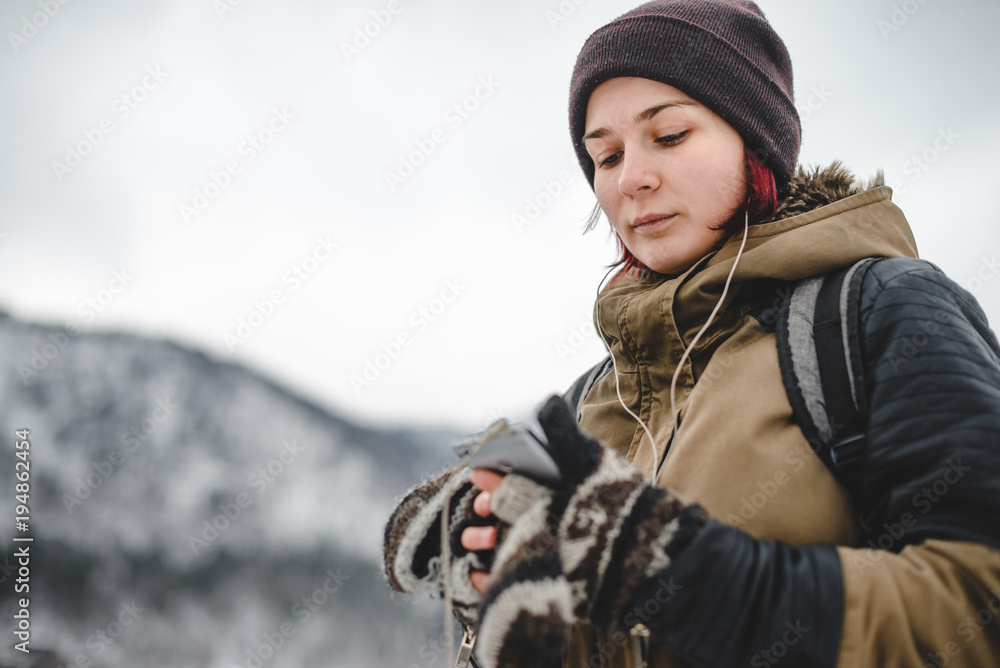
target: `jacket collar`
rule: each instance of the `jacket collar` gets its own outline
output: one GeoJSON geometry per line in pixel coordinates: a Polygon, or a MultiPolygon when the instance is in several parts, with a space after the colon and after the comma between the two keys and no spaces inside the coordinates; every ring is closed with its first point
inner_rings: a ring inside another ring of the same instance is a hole
{"type": "MultiPolygon", "coordinates": [[[[891,202],[891,189],[881,184],[881,174],[865,183],[858,181],[838,161],[824,169],[806,170],[800,167],[788,186],[773,220],[752,226],[725,303],[712,330],[718,336],[734,327],[742,314],[729,307],[748,284],[762,280],[796,281],[842,268],[866,257],[917,257],[916,243],[903,213],[891,202]]],[[[648,354],[657,358],[678,343],[689,342],[718,302],[742,240],[739,232],[679,276],[669,277],[651,272],[634,272],[616,279],[599,296],[594,317],[611,351],[630,359],[648,354]]],[[[708,335],[705,346],[714,337],[708,335]]]]}

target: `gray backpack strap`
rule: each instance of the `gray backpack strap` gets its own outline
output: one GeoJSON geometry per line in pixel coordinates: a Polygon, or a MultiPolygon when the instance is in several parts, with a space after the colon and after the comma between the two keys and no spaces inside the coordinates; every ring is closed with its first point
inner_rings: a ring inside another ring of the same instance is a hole
{"type": "Polygon", "coordinates": [[[613,364],[610,355],[590,369],[576,380],[564,394],[563,396],[571,410],[575,413],[578,423],[581,417],[583,402],[590,390],[603,376],[612,371],[613,364]]]}
{"type": "Polygon", "coordinates": [[[860,502],[867,416],[858,321],[861,279],[865,268],[879,258],[867,258],[841,270],[799,282],[792,291],[791,297],[778,314],[776,333],[781,372],[794,416],[810,445],[839,481],[846,486],[854,499],[860,502]]]}

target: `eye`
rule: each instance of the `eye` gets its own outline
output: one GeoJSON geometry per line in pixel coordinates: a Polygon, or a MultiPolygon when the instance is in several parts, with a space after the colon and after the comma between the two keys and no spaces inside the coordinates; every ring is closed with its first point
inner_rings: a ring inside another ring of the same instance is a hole
{"type": "Polygon", "coordinates": [[[689,134],[690,131],[686,130],[678,133],[657,138],[655,142],[660,145],[671,146],[677,144],[689,134]]]}
{"type": "Polygon", "coordinates": [[[621,157],[623,153],[621,150],[610,155],[603,159],[598,162],[598,167],[607,167],[614,166],[618,161],[621,157]]]}

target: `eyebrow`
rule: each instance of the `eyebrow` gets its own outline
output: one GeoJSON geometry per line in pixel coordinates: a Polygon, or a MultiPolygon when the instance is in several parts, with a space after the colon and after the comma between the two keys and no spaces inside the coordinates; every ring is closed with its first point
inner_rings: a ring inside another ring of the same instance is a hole
{"type": "MultiPolygon", "coordinates": [[[[638,124],[651,120],[662,111],[671,108],[686,106],[695,106],[697,102],[686,100],[681,100],[662,104],[651,107],[638,113],[634,118],[634,123],[638,124]]],[[[590,139],[595,139],[602,138],[610,134],[609,130],[605,128],[599,128],[583,136],[582,141],[585,142],[590,139]]]]}

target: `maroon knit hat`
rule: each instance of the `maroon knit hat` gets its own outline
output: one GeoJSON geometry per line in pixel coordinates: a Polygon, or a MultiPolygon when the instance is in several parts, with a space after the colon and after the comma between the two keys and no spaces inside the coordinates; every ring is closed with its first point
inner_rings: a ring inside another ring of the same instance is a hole
{"type": "Polygon", "coordinates": [[[587,104],[592,92],[601,82],[618,77],[638,77],[654,80],[677,88],[718,114],[738,132],[754,155],[774,172],[779,188],[789,181],[796,164],[800,143],[801,123],[793,101],[792,69],[788,52],[755,3],[745,0],[655,0],[628,12],[593,33],[583,47],[574,68],[570,94],[570,131],[578,159],[593,188],[595,167],[583,144],[587,104]]]}

